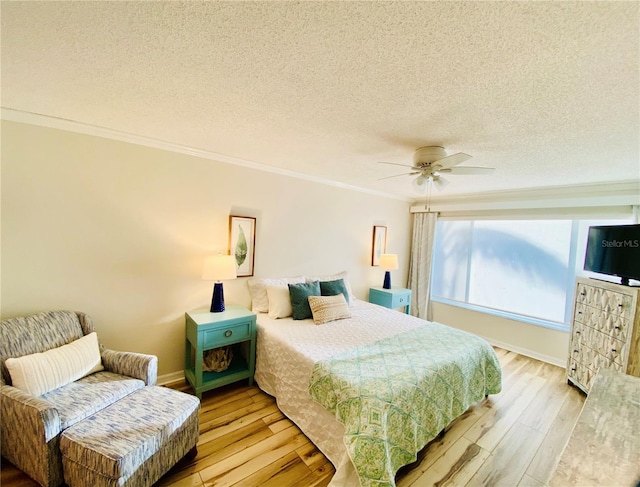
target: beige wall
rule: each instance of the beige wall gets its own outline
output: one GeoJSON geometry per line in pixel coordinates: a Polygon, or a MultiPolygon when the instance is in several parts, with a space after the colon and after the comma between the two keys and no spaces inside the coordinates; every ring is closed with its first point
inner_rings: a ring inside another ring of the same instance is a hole
{"type": "Polygon", "coordinates": [[[569,341],[569,334],[565,332],[530,324],[460,307],[434,302],[433,307],[433,320],[482,336],[492,344],[547,362],[564,367],[566,366],[569,341]]]}
{"type": "MultiPolygon", "coordinates": [[[[4,318],[52,309],[83,310],[92,316],[102,341],[109,348],[158,354],[160,375],[182,370],[184,364],[184,311],[210,305],[212,284],[199,279],[204,256],[227,249],[229,214],[257,217],[257,244],[255,270],[257,276],[282,276],[349,271],[356,297],[366,299],[369,286],[382,284],[383,272],[370,266],[372,226],[388,225],[388,251],[400,254],[401,269],[393,272],[394,285],[406,285],[410,239],[411,216],[406,202],[166,151],[97,137],[18,123],[2,121],[1,313],[4,318]]],[[[250,304],[245,278],[224,283],[226,302],[250,304]]]]}

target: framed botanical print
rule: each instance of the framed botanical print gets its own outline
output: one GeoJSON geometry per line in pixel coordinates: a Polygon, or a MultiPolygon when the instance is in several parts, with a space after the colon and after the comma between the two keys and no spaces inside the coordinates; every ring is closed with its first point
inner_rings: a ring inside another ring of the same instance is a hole
{"type": "Polygon", "coordinates": [[[374,226],[373,229],[372,254],[372,266],[379,266],[379,262],[380,256],[386,252],[387,226],[374,226]]]}
{"type": "Polygon", "coordinates": [[[232,215],[229,216],[229,254],[235,257],[237,277],[249,277],[254,275],[255,249],[256,218],[232,215]]]}

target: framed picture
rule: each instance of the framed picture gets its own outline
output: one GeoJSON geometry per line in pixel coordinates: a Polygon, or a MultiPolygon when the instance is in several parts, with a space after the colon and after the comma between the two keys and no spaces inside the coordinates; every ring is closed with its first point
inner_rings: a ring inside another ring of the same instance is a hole
{"type": "Polygon", "coordinates": [[[255,246],[256,218],[230,215],[229,220],[229,253],[235,257],[237,274],[238,277],[248,277],[254,275],[255,246]]]}
{"type": "Polygon", "coordinates": [[[372,266],[379,266],[379,260],[381,255],[386,252],[387,226],[374,226],[373,229],[372,256],[372,266]]]}

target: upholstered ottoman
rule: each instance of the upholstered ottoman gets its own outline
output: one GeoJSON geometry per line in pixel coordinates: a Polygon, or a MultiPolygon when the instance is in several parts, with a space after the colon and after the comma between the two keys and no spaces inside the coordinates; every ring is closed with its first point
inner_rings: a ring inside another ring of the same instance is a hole
{"type": "Polygon", "coordinates": [[[151,486],[197,444],[199,423],[198,418],[199,400],[194,396],[163,387],[149,386],[136,391],[103,410],[65,430],[61,436],[60,444],[65,482],[71,487],[130,487],[151,486]]]}

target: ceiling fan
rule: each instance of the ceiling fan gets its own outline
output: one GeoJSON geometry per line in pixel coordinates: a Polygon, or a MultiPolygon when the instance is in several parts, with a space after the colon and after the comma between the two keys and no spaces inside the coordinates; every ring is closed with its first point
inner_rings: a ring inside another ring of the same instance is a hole
{"type": "Polygon", "coordinates": [[[408,175],[412,176],[417,175],[412,184],[415,190],[421,191],[425,189],[430,181],[440,190],[449,183],[441,174],[468,175],[489,174],[496,170],[493,168],[464,166],[454,167],[473,157],[465,153],[458,153],[447,156],[443,147],[437,146],[426,146],[417,149],[414,153],[413,158],[413,165],[400,164],[396,163],[379,161],[380,163],[394,165],[411,168],[411,172],[404,173],[386,177],[379,179],[386,179],[408,175]]]}

